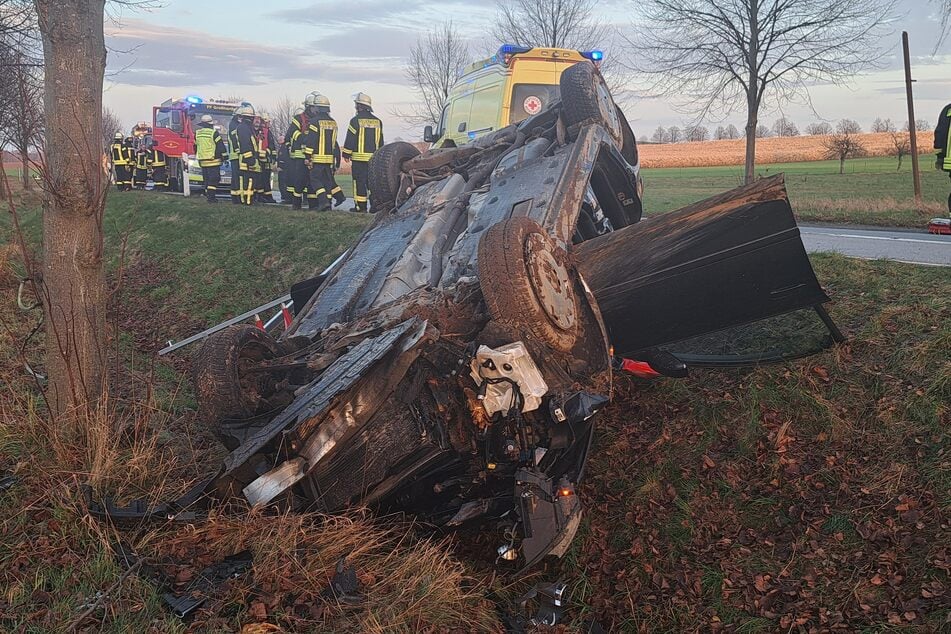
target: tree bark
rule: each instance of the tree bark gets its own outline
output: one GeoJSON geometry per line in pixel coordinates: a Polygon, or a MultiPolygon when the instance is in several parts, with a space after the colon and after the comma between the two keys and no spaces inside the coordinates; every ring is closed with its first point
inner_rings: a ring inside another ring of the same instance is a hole
{"type": "Polygon", "coordinates": [[[24,191],[29,191],[32,189],[31,166],[30,168],[29,154],[27,150],[21,149],[20,156],[22,169],[21,176],[21,180],[24,191]]]}
{"type": "Polygon", "coordinates": [[[101,139],[102,87],[106,56],[103,30],[104,0],[35,0],[45,57],[46,162],[44,169],[43,249],[44,253],[42,289],[47,335],[48,400],[55,415],[95,406],[102,393],[106,348],[102,216],[108,184],[101,166],[101,139]]]}
{"type": "Polygon", "coordinates": [[[844,172],[845,156],[841,156],[840,159],[840,169],[839,174],[842,175],[844,174],[844,172]]]}
{"type": "Polygon", "coordinates": [[[748,116],[746,128],[746,144],[745,161],[744,184],[750,184],[754,181],[755,175],[756,130],[758,125],[758,118],[756,112],[752,111],[748,116]]]}

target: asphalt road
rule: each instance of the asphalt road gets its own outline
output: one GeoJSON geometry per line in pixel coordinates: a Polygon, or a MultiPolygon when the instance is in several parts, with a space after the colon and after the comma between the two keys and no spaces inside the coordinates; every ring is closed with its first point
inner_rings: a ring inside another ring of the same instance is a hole
{"type": "Polygon", "coordinates": [[[951,236],[936,235],[912,230],[894,230],[812,225],[800,225],[802,240],[807,252],[833,252],[852,257],[864,259],[885,259],[908,263],[935,266],[951,266],[951,236]]]}

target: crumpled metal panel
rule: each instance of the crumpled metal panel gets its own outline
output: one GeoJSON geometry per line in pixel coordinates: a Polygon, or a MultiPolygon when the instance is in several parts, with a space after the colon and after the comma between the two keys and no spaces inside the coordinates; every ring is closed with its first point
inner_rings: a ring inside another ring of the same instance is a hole
{"type": "Polygon", "coordinates": [[[375,337],[368,337],[362,340],[328,367],[317,380],[313,383],[284,410],[268,424],[231,453],[225,460],[225,473],[231,472],[263,449],[278,435],[293,428],[301,421],[319,414],[327,409],[336,397],[345,392],[375,364],[399,343],[402,337],[412,330],[419,328],[422,321],[416,318],[407,320],[375,337]]]}

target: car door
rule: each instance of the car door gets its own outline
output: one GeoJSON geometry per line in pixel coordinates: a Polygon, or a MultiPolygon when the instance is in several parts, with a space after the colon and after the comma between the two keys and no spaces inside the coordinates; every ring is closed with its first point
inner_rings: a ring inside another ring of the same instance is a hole
{"type": "Polygon", "coordinates": [[[822,306],[829,298],[820,286],[806,253],[786,194],[782,174],[666,214],[661,214],[574,246],[573,253],[579,269],[598,302],[616,355],[634,356],[660,350],[671,352],[689,365],[744,365],[799,357],[822,349],[843,338],[822,306]]]}

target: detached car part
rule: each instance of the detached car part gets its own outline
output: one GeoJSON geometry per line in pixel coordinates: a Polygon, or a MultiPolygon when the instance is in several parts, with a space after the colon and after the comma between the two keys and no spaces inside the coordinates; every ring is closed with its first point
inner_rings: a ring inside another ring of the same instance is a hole
{"type": "MultiPolygon", "coordinates": [[[[635,138],[594,65],[580,62],[562,73],[560,102],[518,124],[487,134],[466,147],[420,152],[405,142],[384,146],[371,160],[370,177],[377,217],[335,268],[308,286],[293,323],[278,340],[242,326],[207,339],[194,364],[200,412],[231,450],[214,487],[220,496],[242,496],[252,504],[337,511],[355,503],[411,513],[436,526],[490,525],[498,529],[498,563],[525,570],[549,555],[563,556],[581,523],[583,508],[575,489],[583,477],[599,413],[609,399],[614,353],[630,355],[659,375],[682,376],[704,347],[716,349],[705,361],[731,363],[729,347],[748,338],[740,358],[758,360],[785,325],[756,330],[760,321],[812,310],[826,300],[802,247],[781,178],[767,179],[676,212],[642,221],[641,183],[635,138]]],[[[795,353],[787,340],[776,359],[795,353]]],[[[833,341],[824,328],[819,348],[833,341]]]]}

